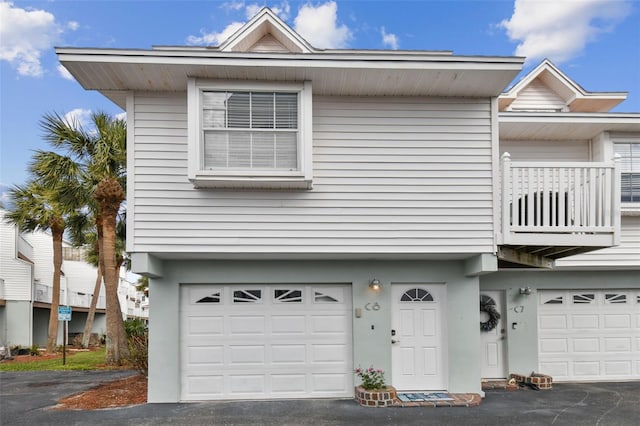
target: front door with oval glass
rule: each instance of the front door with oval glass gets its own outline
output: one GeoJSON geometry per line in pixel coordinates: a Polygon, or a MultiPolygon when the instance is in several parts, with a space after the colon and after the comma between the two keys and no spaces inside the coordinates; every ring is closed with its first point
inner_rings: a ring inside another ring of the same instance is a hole
{"type": "Polygon", "coordinates": [[[444,323],[443,319],[446,294],[446,288],[444,284],[392,284],[392,336],[390,336],[392,344],[392,384],[396,389],[404,391],[443,390],[447,388],[447,371],[444,323]]]}

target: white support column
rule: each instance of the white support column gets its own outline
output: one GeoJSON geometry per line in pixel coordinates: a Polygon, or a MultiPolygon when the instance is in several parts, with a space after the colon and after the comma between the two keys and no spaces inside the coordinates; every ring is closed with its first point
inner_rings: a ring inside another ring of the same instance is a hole
{"type": "Polygon", "coordinates": [[[621,156],[617,152],[614,156],[613,188],[612,201],[612,218],[614,235],[613,242],[614,245],[620,245],[621,221],[621,156]]]}
{"type": "Polygon", "coordinates": [[[512,185],[511,170],[511,161],[509,152],[505,152],[502,156],[502,225],[502,244],[508,244],[510,241],[510,232],[512,213],[512,207],[516,201],[512,199],[512,193],[511,189],[512,185]]]}

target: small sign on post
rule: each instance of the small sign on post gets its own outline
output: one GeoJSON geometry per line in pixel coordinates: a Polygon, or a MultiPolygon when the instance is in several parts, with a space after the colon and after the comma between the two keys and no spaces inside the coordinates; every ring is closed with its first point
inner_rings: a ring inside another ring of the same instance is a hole
{"type": "Polygon", "coordinates": [[[59,306],[58,309],[58,320],[61,321],[71,321],[71,317],[72,311],[71,306],[59,306]]]}
{"type": "Polygon", "coordinates": [[[71,306],[58,306],[58,320],[64,322],[63,327],[63,365],[66,365],[66,349],[68,329],[67,325],[70,320],[71,322],[71,317],[72,311],[71,306]]]}

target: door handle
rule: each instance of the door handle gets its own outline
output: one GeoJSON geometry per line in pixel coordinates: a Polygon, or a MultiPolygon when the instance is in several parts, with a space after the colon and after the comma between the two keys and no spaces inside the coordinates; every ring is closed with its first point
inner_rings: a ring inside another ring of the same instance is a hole
{"type": "Polygon", "coordinates": [[[392,339],[391,342],[393,344],[401,342],[399,341],[401,340],[392,339]]]}

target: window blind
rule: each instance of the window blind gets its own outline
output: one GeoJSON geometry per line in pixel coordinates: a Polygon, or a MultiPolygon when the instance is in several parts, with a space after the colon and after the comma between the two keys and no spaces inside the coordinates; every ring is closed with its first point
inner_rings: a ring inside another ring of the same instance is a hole
{"type": "Polygon", "coordinates": [[[258,92],[238,92],[202,91],[204,147],[203,163],[204,169],[239,169],[298,170],[298,93],[258,92]]]}
{"type": "Polygon", "coordinates": [[[621,201],[626,202],[640,202],[640,143],[615,143],[615,152],[621,155],[621,160],[620,165],[621,171],[621,201]]]}

